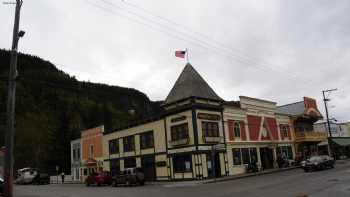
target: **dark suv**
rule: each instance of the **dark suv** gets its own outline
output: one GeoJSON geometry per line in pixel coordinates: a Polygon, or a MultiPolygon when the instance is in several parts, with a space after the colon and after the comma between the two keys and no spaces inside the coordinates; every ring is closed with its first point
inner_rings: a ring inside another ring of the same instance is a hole
{"type": "Polygon", "coordinates": [[[113,177],[113,186],[124,185],[128,186],[135,185],[144,185],[145,181],[144,174],[141,168],[128,168],[123,171],[120,172],[120,173],[113,177]]]}

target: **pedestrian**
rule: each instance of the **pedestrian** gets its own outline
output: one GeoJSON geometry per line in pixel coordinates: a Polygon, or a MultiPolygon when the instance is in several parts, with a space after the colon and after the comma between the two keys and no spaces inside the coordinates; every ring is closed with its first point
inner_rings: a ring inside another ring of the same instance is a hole
{"type": "Polygon", "coordinates": [[[60,175],[61,175],[62,183],[63,185],[65,177],[65,173],[62,171],[60,175]]]}

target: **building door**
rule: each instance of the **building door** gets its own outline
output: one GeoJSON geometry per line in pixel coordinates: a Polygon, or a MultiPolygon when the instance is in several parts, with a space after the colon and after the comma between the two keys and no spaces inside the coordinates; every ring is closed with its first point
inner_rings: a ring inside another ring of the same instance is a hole
{"type": "Polygon", "coordinates": [[[215,153],[215,159],[214,157],[215,161],[215,173],[216,177],[220,177],[221,176],[221,172],[220,159],[220,153],[215,153]]]}
{"type": "Polygon", "coordinates": [[[120,161],[116,159],[114,159],[110,161],[110,165],[111,175],[114,176],[120,173],[120,161]]]}
{"type": "Polygon", "coordinates": [[[264,148],[260,148],[260,155],[262,167],[264,169],[269,169],[273,168],[273,160],[274,162],[273,155],[273,150],[269,148],[265,147],[264,148]]]}
{"type": "Polygon", "coordinates": [[[155,157],[153,156],[144,156],[146,157],[142,157],[141,164],[145,177],[145,180],[148,181],[154,181],[156,177],[155,164],[155,157]]]}

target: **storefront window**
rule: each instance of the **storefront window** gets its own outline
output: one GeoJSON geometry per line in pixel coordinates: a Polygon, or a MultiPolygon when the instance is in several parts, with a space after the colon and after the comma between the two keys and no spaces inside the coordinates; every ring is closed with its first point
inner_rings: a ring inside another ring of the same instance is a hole
{"type": "Polygon", "coordinates": [[[191,162],[192,161],[190,153],[185,155],[177,155],[173,156],[173,160],[174,172],[190,172],[192,171],[192,167],[191,162]]]}
{"type": "Polygon", "coordinates": [[[258,160],[257,153],[257,149],[255,148],[250,148],[250,159],[251,163],[256,163],[258,160]]]}
{"type": "Polygon", "coordinates": [[[233,155],[234,165],[248,164],[252,162],[252,163],[257,162],[257,152],[256,148],[235,148],[231,151],[233,151],[233,155]]]}
{"type": "Polygon", "coordinates": [[[124,161],[124,168],[132,168],[136,167],[136,158],[125,158],[124,161]]]}
{"type": "Polygon", "coordinates": [[[287,159],[291,159],[292,161],[293,157],[293,154],[291,146],[279,146],[281,147],[277,147],[277,154],[281,156],[282,157],[286,157],[287,159]]]}
{"type": "Polygon", "coordinates": [[[231,151],[233,152],[233,157],[234,165],[241,165],[242,161],[241,163],[241,149],[237,148],[235,148],[231,151]]]}
{"type": "Polygon", "coordinates": [[[249,148],[243,148],[241,149],[242,157],[243,164],[249,164],[250,162],[249,148]]]}

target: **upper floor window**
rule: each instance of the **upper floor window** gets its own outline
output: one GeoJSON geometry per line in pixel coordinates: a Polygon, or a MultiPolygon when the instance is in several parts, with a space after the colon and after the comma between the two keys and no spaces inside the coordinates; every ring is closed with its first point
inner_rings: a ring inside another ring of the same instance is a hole
{"type": "Polygon", "coordinates": [[[288,125],[282,125],[280,126],[281,132],[283,137],[289,137],[289,130],[288,125]]]}
{"type": "Polygon", "coordinates": [[[76,149],[73,149],[73,160],[74,160],[78,159],[76,157],[76,149]]]}
{"type": "Polygon", "coordinates": [[[171,129],[171,140],[174,141],[183,139],[187,139],[189,137],[188,130],[188,123],[183,123],[185,124],[176,125],[172,126],[171,129]]]}
{"type": "Polygon", "coordinates": [[[115,154],[119,153],[119,140],[117,139],[112,139],[114,140],[110,140],[109,143],[109,153],[111,154],[115,154]]]}
{"type": "Polygon", "coordinates": [[[202,124],[202,128],[203,134],[205,137],[219,137],[219,126],[217,122],[204,122],[203,120],[202,124]]]}
{"type": "Polygon", "coordinates": [[[141,149],[152,148],[154,147],[154,138],[153,131],[149,131],[149,132],[142,133],[140,136],[140,145],[141,149]]]}
{"type": "Polygon", "coordinates": [[[77,158],[79,161],[81,156],[80,155],[80,148],[78,148],[77,151],[77,158]]]}
{"type": "Polygon", "coordinates": [[[128,152],[136,150],[135,149],[135,145],[134,136],[126,136],[128,137],[124,137],[123,142],[123,148],[124,152],[128,152]]]}
{"type": "Polygon", "coordinates": [[[241,136],[241,130],[239,122],[235,122],[234,125],[234,135],[236,138],[240,138],[241,136]]]}

